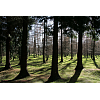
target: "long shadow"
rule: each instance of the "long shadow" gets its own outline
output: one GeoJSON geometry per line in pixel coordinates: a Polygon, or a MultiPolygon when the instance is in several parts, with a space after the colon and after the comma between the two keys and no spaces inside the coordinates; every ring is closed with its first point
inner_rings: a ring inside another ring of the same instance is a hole
{"type": "Polygon", "coordinates": [[[80,75],[82,70],[76,70],[74,75],[73,75],[68,83],[75,83],[80,75]]]}
{"type": "MultiPolygon", "coordinates": [[[[32,82],[42,81],[44,83],[46,82],[41,77],[45,77],[46,75],[49,75],[49,73],[46,73],[47,74],[39,75],[34,77],[34,78],[31,79],[31,80],[19,80],[19,79],[23,79],[23,78],[16,79],[15,78],[11,80],[2,80],[2,81],[0,81],[0,83],[28,83],[28,82],[31,82],[32,83],[32,82]],[[33,81],[31,82],[31,81],[33,81]]],[[[28,77],[29,77],[29,76],[28,77]]],[[[25,78],[26,78],[26,77],[25,78]]]]}
{"type": "Polygon", "coordinates": [[[45,63],[41,62],[43,61],[39,62],[38,61],[36,62],[27,63],[27,65],[38,66],[43,66],[41,65],[45,63]]]}
{"type": "Polygon", "coordinates": [[[97,64],[95,60],[93,60],[94,64],[96,67],[96,68],[100,69],[100,68],[97,64]]]}
{"type": "Polygon", "coordinates": [[[34,69],[31,74],[34,74],[38,72],[38,74],[44,73],[45,72],[51,69],[51,66],[50,68],[48,67],[44,68],[42,68],[34,71],[34,69]]]}
{"type": "MultiPolygon", "coordinates": [[[[58,64],[62,63],[64,63],[60,61],[58,64]]],[[[68,61],[72,60],[73,59],[69,59],[68,61]]]]}
{"type": "Polygon", "coordinates": [[[73,62],[77,61],[77,59],[75,60],[74,61],[69,63],[65,66],[58,71],[65,70],[71,63],[75,63],[73,62]]]}

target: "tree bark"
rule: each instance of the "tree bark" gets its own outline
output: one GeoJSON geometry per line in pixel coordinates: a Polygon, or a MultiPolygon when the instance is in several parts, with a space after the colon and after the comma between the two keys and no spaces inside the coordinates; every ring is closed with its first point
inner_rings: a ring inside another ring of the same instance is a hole
{"type": "Polygon", "coordinates": [[[53,41],[53,50],[52,61],[51,74],[51,75],[48,80],[50,81],[54,81],[60,78],[58,71],[58,17],[56,16],[54,16],[54,28],[53,41]]]}
{"type": "Polygon", "coordinates": [[[88,57],[88,39],[86,37],[86,43],[87,49],[86,47],[87,51],[87,59],[88,57]]]}
{"type": "Polygon", "coordinates": [[[20,64],[21,69],[19,75],[14,79],[18,79],[23,78],[27,76],[30,76],[27,70],[27,38],[28,32],[27,28],[28,24],[27,22],[28,20],[28,16],[24,16],[23,19],[23,31],[22,40],[21,53],[21,66],[20,64]]]}
{"type": "Polygon", "coordinates": [[[77,65],[75,69],[76,70],[82,70],[83,69],[82,60],[82,34],[81,29],[80,29],[78,37],[79,41],[78,39],[78,48],[77,61],[77,65]]]}
{"type": "Polygon", "coordinates": [[[9,35],[11,34],[11,29],[10,31],[11,27],[10,22],[10,17],[7,17],[7,26],[8,24],[7,28],[6,39],[6,64],[4,70],[9,69],[11,68],[10,61],[10,39],[9,35]]]}
{"type": "Polygon", "coordinates": [[[36,56],[35,57],[36,54],[36,38],[34,33],[34,59],[36,56]]]}

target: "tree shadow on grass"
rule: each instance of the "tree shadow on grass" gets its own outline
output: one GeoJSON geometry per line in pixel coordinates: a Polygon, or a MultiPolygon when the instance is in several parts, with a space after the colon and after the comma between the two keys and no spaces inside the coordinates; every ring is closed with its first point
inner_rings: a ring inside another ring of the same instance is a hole
{"type": "Polygon", "coordinates": [[[43,61],[39,61],[35,62],[27,63],[27,65],[38,66],[42,66],[44,64],[43,61]]]}
{"type": "Polygon", "coordinates": [[[59,71],[64,70],[72,63],[76,62],[77,60],[78,59],[74,60],[74,61],[69,63],[65,66],[60,69],[59,71]]]}
{"type": "Polygon", "coordinates": [[[34,73],[41,74],[43,73],[46,72],[52,68],[50,67],[45,67],[47,68],[42,68],[35,70],[31,70],[31,74],[36,74],[34,73]]]}
{"type": "Polygon", "coordinates": [[[95,60],[93,60],[94,64],[96,67],[96,68],[100,69],[100,68],[97,64],[95,60]]]}
{"type": "Polygon", "coordinates": [[[21,78],[19,79],[5,80],[0,81],[0,83],[37,83],[39,82],[42,83],[40,82],[44,83],[45,83],[45,82],[48,78],[49,77],[49,73],[44,74],[35,76],[31,76],[31,75],[27,77],[24,78],[26,79],[21,78]],[[29,77],[29,78],[28,79],[28,77],[29,77]],[[30,78],[31,78],[31,79],[30,80],[30,78]]]}

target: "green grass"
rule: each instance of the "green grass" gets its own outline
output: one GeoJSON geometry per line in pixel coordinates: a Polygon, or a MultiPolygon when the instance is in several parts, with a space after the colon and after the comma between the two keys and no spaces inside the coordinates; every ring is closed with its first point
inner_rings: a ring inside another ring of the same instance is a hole
{"type": "MultiPolygon", "coordinates": [[[[28,57],[27,64],[27,68],[30,75],[31,76],[22,79],[11,81],[13,84],[13,82],[16,83],[43,83],[47,81],[50,75],[51,71],[52,56],[50,56],[49,60],[45,63],[43,64],[42,56],[40,56],[36,58],[32,57],[34,56],[32,55],[28,57]]],[[[95,65],[93,61],[92,61],[90,57],[86,59],[86,58],[83,57],[83,66],[84,68],[81,73],[76,82],[77,83],[99,83],[100,81],[100,60],[99,62],[100,57],[99,55],[97,59],[96,57],[96,63],[95,65]]],[[[60,63],[60,57],[59,55],[58,62],[58,66],[59,74],[61,77],[62,78],[53,82],[50,83],[65,83],[69,82],[70,78],[74,75],[75,70],[74,70],[77,64],[77,56],[73,56],[75,57],[71,60],[70,61],[70,56],[64,57],[63,56],[63,61],[64,62],[60,63]]],[[[14,60],[16,61],[11,60],[10,63],[11,61],[11,67],[12,65],[13,69],[6,70],[4,71],[0,71],[0,82],[11,82],[9,81],[5,81],[7,80],[11,80],[13,79],[19,74],[20,70],[20,66],[18,66],[19,60],[17,59],[14,60]]],[[[3,57],[3,62],[0,66],[0,70],[2,70],[2,68],[4,68],[6,62],[5,59],[7,58],[3,57]]]]}

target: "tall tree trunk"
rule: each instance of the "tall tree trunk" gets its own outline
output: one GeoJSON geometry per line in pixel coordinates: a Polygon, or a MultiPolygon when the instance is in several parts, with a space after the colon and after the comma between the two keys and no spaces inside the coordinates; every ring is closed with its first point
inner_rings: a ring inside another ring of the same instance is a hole
{"type": "Polygon", "coordinates": [[[87,59],[88,57],[88,38],[86,38],[86,44],[87,48],[86,46],[87,52],[87,59]]]}
{"type": "Polygon", "coordinates": [[[30,75],[29,74],[27,70],[27,38],[28,32],[27,28],[28,24],[27,22],[28,20],[28,16],[24,16],[23,19],[23,31],[22,40],[21,53],[21,66],[20,64],[21,69],[19,75],[14,79],[18,79],[23,78],[25,77],[30,75]]]}
{"type": "Polygon", "coordinates": [[[44,36],[43,47],[43,63],[45,63],[45,19],[44,21],[44,36]]]}
{"type": "Polygon", "coordinates": [[[38,57],[40,54],[40,47],[38,43],[38,57]]]}
{"type": "Polygon", "coordinates": [[[79,34],[78,37],[79,35],[78,40],[79,38],[78,43],[78,48],[77,61],[77,65],[75,69],[76,70],[82,70],[83,69],[82,60],[82,33],[80,28],[79,34]]]}
{"type": "Polygon", "coordinates": [[[58,17],[56,16],[54,16],[54,28],[53,41],[53,50],[52,63],[51,71],[51,75],[48,80],[52,81],[56,80],[60,78],[58,71],[58,17]]]}
{"type": "Polygon", "coordinates": [[[6,64],[4,70],[9,69],[11,68],[10,61],[10,37],[9,36],[11,31],[10,30],[11,27],[10,22],[10,17],[7,17],[7,22],[8,26],[7,27],[6,40],[6,64]]]}
{"type": "Polygon", "coordinates": [[[85,40],[84,42],[84,58],[85,56],[85,40]]]}
{"type": "Polygon", "coordinates": [[[61,22],[61,62],[63,62],[63,53],[62,42],[62,20],[61,22]]]}
{"type": "Polygon", "coordinates": [[[68,55],[68,50],[66,51],[66,43],[68,46],[68,43],[66,42],[66,38],[64,34],[64,57],[66,57],[66,53],[67,51],[67,57],[68,55]]]}
{"type": "Polygon", "coordinates": [[[71,59],[73,59],[73,51],[72,40],[72,32],[71,34],[71,59]]]}
{"type": "Polygon", "coordinates": [[[36,38],[34,33],[34,59],[36,56],[35,57],[36,54],[36,38]]]}

